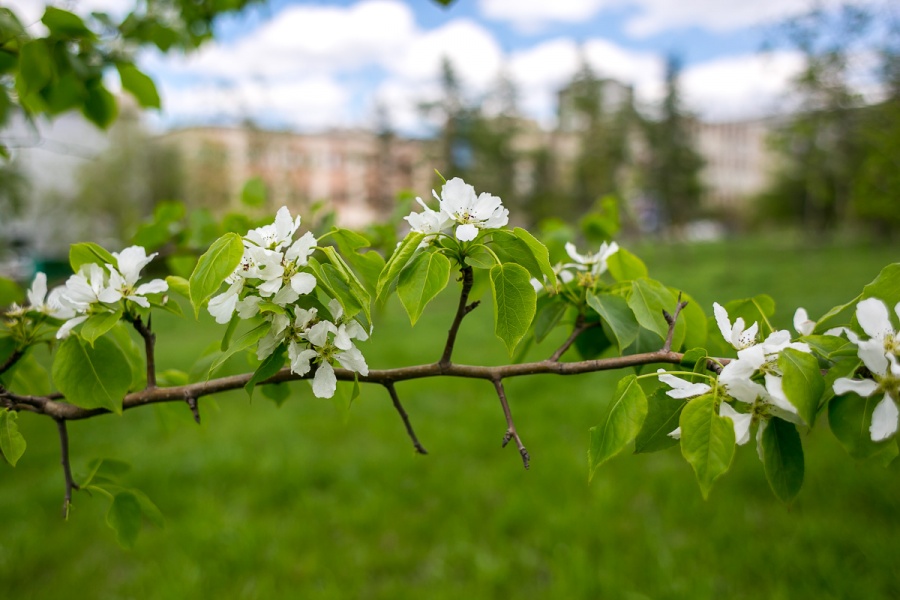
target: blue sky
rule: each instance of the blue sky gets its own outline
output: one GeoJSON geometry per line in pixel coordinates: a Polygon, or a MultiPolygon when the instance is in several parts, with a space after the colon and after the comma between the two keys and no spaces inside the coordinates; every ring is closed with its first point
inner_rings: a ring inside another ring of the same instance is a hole
{"type": "MultiPolygon", "coordinates": [[[[250,118],[266,126],[302,130],[371,125],[378,105],[387,107],[394,126],[405,132],[424,131],[428,126],[416,107],[439,93],[437,76],[443,55],[454,63],[472,99],[486,95],[502,71],[518,85],[521,111],[547,127],[554,126],[555,93],[585,60],[600,74],[633,85],[639,102],[648,108],[661,97],[664,57],[671,52],[681,57],[684,65],[682,84],[688,108],[710,121],[752,118],[775,113],[784,105],[789,80],[802,65],[799,56],[785,49],[761,53],[779,20],[809,10],[810,0],[459,0],[447,9],[427,0],[338,0],[326,1],[275,0],[219,23],[217,39],[190,56],[143,52],[138,61],[157,81],[165,106],[154,122],[162,128],[205,123],[233,123],[250,118]]],[[[114,12],[127,10],[130,0],[68,0],[67,5],[81,11],[99,8],[114,12]]],[[[22,11],[42,12],[43,0],[18,0],[22,11]]]]}

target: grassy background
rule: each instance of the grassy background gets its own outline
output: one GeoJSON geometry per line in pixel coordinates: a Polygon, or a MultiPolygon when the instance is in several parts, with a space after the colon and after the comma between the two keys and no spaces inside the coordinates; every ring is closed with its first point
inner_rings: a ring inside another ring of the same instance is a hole
{"type": "MultiPolygon", "coordinates": [[[[0,468],[0,598],[549,598],[900,598],[900,467],[853,462],[821,424],[805,442],[807,465],[805,488],[789,510],[772,497],[753,446],[741,448],[732,469],[703,502],[691,470],[675,448],[659,454],[617,457],[587,483],[588,430],[617,375],[594,374],[569,378],[544,376],[511,380],[506,384],[516,422],[532,457],[532,470],[525,472],[514,447],[499,448],[506,424],[490,384],[476,381],[434,380],[402,383],[397,387],[429,456],[415,456],[384,389],[366,386],[348,416],[328,401],[313,398],[306,382],[293,383],[291,399],[280,409],[257,393],[251,406],[242,392],[201,401],[202,427],[195,426],[185,405],[154,407],[69,425],[76,476],[92,457],[114,457],[133,463],[128,483],[144,490],[166,514],[166,528],[145,527],[133,551],[120,550],[104,521],[107,501],[78,494],[68,523],[58,518],[63,490],[54,423],[24,413],[19,421],[30,446],[16,469],[0,468]]],[[[785,237],[720,244],[636,247],[657,279],[685,288],[710,314],[711,303],[766,292],[777,300],[779,325],[788,327],[794,307],[803,304],[814,318],[833,305],[848,300],[886,264],[900,258],[897,247],[862,245],[808,249],[785,237]]],[[[456,297],[448,290],[412,331],[398,304],[388,305],[365,352],[373,368],[432,361],[439,355],[456,297]]],[[[183,366],[221,332],[210,324],[168,320],[159,322],[159,360],[162,368],[183,366]]],[[[497,364],[507,360],[501,343],[493,337],[490,311],[481,307],[466,318],[454,358],[459,362],[497,364]]],[[[558,337],[531,351],[533,358],[550,354],[558,337]]]]}

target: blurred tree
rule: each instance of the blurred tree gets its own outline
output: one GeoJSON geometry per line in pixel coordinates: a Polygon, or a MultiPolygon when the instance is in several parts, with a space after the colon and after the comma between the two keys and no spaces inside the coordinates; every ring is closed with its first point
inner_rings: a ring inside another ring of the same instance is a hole
{"type": "Polygon", "coordinates": [[[8,216],[18,214],[24,205],[28,194],[29,183],[27,178],[16,162],[11,161],[4,163],[0,162],[0,214],[8,216]]]}
{"type": "Polygon", "coordinates": [[[682,105],[678,82],[681,66],[678,57],[669,56],[666,68],[666,94],[661,107],[659,120],[643,120],[643,129],[647,146],[642,172],[642,186],[646,193],[660,204],[670,224],[679,229],[697,215],[704,189],[699,175],[705,162],[694,147],[694,137],[690,131],[689,122],[691,118],[682,105]]]}

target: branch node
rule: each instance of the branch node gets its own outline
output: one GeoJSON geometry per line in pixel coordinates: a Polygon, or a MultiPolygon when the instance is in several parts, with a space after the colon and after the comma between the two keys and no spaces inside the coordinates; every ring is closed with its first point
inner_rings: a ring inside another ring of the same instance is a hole
{"type": "Polygon", "coordinates": [[[504,435],[503,441],[501,447],[506,447],[511,440],[515,440],[518,449],[523,461],[524,468],[528,471],[530,464],[530,457],[516,430],[501,379],[493,379],[494,385],[503,409],[507,424],[507,430],[504,435]]]}
{"type": "Polygon", "coordinates": [[[663,352],[670,352],[672,348],[675,326],[678,318],[682,310],[689,303],[686,301],[682,301],[682,294],[680,291],[679,293],[674,314],[669,314],[664,308],[662,311],[664,317],[668,325],[668,330],[666,340],[662,349],[663,352]]]}

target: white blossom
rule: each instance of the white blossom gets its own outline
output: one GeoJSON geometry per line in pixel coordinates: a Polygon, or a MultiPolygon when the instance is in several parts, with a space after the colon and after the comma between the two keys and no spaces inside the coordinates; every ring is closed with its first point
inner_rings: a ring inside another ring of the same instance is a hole
{"type": "Polygon", "coordinates": [[[132,246],[119,253],[111,253],[116,259],[118,267],[108,264],[106,265],[110,273],[109,285],[124,297],[148,309],[150,304],[145,295],[156,293],[162,293],[168,290],[168,285],[166,281],[161,279],[155,279],[147,283],[137,286],[141,271],[157,254],[146,255],[146,250],[140,246],[132,246]]]}
{"type": "Polygon", "coordinates": [[[426,243],[431,240],[434,236],[450,226],[455,221],[442,211],[435,211],[429,208],[419,196],[415,200],[421,205],[424,210],[420,213],[412,212],[404,218],[410,225],[411,231],[424,234],[429,234],[423,242],[426,243]]]}
{"type": "Polygon", "coordinates": [[[714,302],[714,313],[717,324],[723,336],[735,349],[740,350],[753,345],[757,343],[757,336],[759,329],[758,323],[754,322],[749,328],[745,328],[744,318],[738,317],[733,325],[725,308],[714,302]]]}
{"type": "Polygon", "coordinates": [[[249,231],[244,239],[251,242],[260,248],[272,251],[277,251],[287,246],[295,232],[299,227],[301,219],[298,216],[293,220],[287,207],[283,206],[277,211],[274,223],[257,228],[249,231]]]}
{"type": "Polygon", "coordinates": [[[42,272],[38,272],[35,277],[31,287],[27,292],[27,296],[30,308],[37,311],[59,319],[69,319],[75,316],[75,311],[70,307],[64,306],[60,301],[60,297],[64,290],[62,287],[57,287],[50,291],[49,297],[47,294],[47,281],[46,274],[42,272]]]}
{"type": "Polygon", "coordinates": [[[503,227],[507,224],[509,211],[503,207],[501,199],[486,192],[476,196],[474,187],[465,183],[461,178],[453,178],[444,184],[440,196],[434,194],[440,203],[441,212],[447,216],[449,220],[458,224],[455,233],[457,239],[461,241],[470,241],[475,239],[479,229],[490,229],[503,227]]]}
{"type": "Polygon", "coordinates": [[[572,243],[568,242],[565,246],[566,252],[575,263],[567,265],[580,270],[588,270],[593,276],[598,277],[607,271],[607,260],[620,249],[616,242],[602,242],[599,250],[595,253],[580,254],[572,243]]]}

